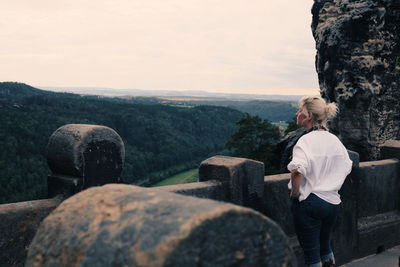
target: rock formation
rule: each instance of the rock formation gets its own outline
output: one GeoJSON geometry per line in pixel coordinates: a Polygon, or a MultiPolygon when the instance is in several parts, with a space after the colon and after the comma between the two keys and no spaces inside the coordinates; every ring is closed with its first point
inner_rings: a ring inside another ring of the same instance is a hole
{"type": "Polygon", "coordinates": [[[312,30],[316,43],[317,52],[316,65],[321,93],[324,98],[332,102],[337,102],[340,109],[339,115],[332,125],[333,132],[339,135],[348,149],[355,150],[363,156],[362,160],[370,160],[379,158],[379,146],[389,139],[400,139],[400,133],[400,0],[315,0],[312,10],[313,17],[312,30]]]}

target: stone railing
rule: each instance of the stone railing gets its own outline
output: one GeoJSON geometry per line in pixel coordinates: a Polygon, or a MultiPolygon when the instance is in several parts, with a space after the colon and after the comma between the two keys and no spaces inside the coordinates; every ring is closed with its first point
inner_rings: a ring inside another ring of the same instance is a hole
{"type": "MultiPolygon", "coordinates": [[[[90,265],[94,262],[99,266],[130,264],[134,266],[184,266],[201,265],[280,266],[284,264],[291,266],[302,265],[302,254],[295,236],[292,221],[287,186],[289,174],[264,176],[264,165],[260,162],[247,159],[217,156],[203,161],[199,168],[199,182],[195,183],[154,188],[143,188],[126,185],[108,185],[89,189],[79,193],[86,188],[111,183],[119,183],[124,157],[123,144],[117,133],[106,127],[83,125],[67,125],[57,130],[50,139],[48,147],[48,160],[52,173],[49,178],[49,199],[0,205],[0,262],[6,266],[23,266],[29,248],[26,266],[44,266],[68,262],[70,266],[90,265]],[[293,257],[293,250],[297,257],[293,257]]],[[[343,202],[333,239],[335,252],[339,264],[380,251],[400,243],[400,188],[399,167],[400,149],[399,141],[390,141],[381,148],[384,160],[358,163],[358,153],[350,152],[353,163],[353,169],[341,191],[343,202]]]]}
{"type": "MultiPolygon", "coordinates": [[[[400,147],[392,146],[384,146],[382,149],[390,159],[358,163],[357,154],[350,152],[350,156],[353,161],[353,168],[351,173],[347,178],[340,192],[342,200],[342,207],[337,221],[333,238],[333,245],[338,264],[342,264],[358,258],[377,253],[400,243],[400,180],[399,169],[400,147]]],[[[265,214],[279,224],[290,238],[292,246],[295,250],[299,263],[303,263],[302,255],[295,236],[290,209],[290,202],[287,197],[287,185],[290,178],[289,173],[265,177],[265,214]]]]}

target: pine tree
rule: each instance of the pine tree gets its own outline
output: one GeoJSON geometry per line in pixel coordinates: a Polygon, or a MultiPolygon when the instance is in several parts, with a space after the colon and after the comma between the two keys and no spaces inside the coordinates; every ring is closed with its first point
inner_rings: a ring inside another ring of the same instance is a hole
{"type": "Polygon", "coordinates": [[[246,115],[236,123],[239,127],[226,144],[226,147],[231,150],[234,156],[243,157],[264,162],[266,170],[266,174],[271,174],[276,172],[274,161],[274,151],[276,143],[279,141],[280,136],[278,127],[274,126],[269,122],[257,116],[246,115]]]}

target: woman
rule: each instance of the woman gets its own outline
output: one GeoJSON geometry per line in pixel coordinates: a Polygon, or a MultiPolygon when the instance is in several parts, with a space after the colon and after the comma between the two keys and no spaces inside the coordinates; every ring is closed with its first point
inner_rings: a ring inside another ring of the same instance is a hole
{"type": "Polygon", "coordinates": [[[292,207],[295,229],[300,244],[303,249],[307,266],[316,267],[335,266],[335,259],[330,244],[330,236],[339,210],[340,198],[338,191],[341,187],[346,177],[351,171],[352,163],[349,158],[347,150],[336,136],[328,132],[327,127],[328,120],[336,116],[337,108],[334,103],[327,104],[321,97],[315,97],[305,96],[299,102],[299,109],[297,113],[297,124],[305,128],[309,132],[300,138],[294,147],[292,160],[287,166],[292,175],[289,184],[289,189],[291,189],[292,207]]]}

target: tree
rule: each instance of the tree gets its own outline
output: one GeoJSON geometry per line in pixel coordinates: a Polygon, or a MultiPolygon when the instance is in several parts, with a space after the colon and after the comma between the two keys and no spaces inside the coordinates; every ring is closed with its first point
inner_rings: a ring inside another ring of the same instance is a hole
{"type": "Polygon", "coordinates": [[[287,122],[288,124],[288,125],[285,131],[285,136],[290,132],[294,131],[300,128],[301,127],[297,125],[297,116],[294,116],[291,120],[287,122]]]}
{"type": "Polygon", "coordinates": [[[226,145],[227,148],[231,150],[233,155],[235,156],[248,158],[264,162],[266,174],[276,173],[276,169],[275,164],[276,160],[273,152],[276,144],[280,140],[279,128],[264,120],[257,116],[252,116],[247,114],[235,124],[239,126],[237,130],[230,138],[226,145]]]}
{"type": "Polygon", "coordinates": [[[43,91],[23,84],[0,82],[0,203],[13,202],[45,198],[47,187],[46,178],[50,171],[46,162],[46,146],[51,135],[60,126],[71,123],[79,123],[105,125],[114,129],[119,133],[125,144],[126,158],[122,178],[126,183],[142,184],[148,184],[196,166],[202,160],[213,155],[223,153],[225,143],[236,128],[235,122],[243,116],[242,112],[225,107],[207,106],[201,106],[189,108],[177,107],[151,102],[146,104],[115,98],[83,96],[72,94],[43,91]]]}

